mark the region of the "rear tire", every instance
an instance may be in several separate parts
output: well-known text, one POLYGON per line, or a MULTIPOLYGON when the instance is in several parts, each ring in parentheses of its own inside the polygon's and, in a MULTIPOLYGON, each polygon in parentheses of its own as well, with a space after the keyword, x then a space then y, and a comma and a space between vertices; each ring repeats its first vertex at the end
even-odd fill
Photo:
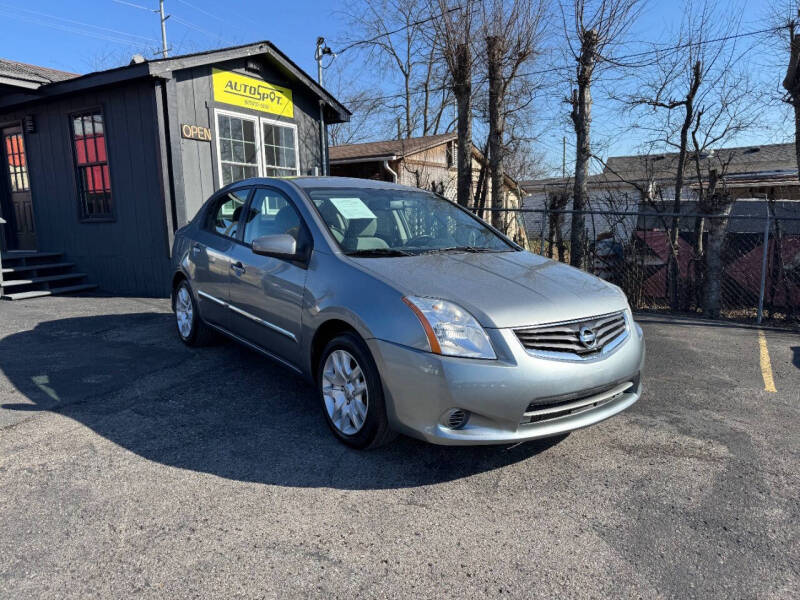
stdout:
POLYGON ((334 435, 345 444, 358 449, 376 448, 393 440, 398 435, 389 427, 382 386, 377 367, 366 345, 360 337, 353 333, 345 332, 335 337, 325 346, 317 366, 317 381, 323 414, 334 435))
POLYGON ((184 279, 179 282, 173 294, 173 309, 176 319, 176 329, 181 340, 188 346, 197 347, 209 344, 214 339, 214 332, 204 323, 200 317, 196 301, 188 282, 184 279))

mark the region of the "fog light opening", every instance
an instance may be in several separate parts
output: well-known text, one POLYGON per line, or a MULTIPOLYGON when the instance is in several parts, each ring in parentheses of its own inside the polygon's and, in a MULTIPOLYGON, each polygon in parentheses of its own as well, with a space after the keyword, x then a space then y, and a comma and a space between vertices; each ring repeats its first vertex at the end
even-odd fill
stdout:
POLYGON ((470 415, 468 411, 458 408, 454 408, 447 411, 444 416, 443 421, 446 426, 451 429, 462 429, 468 422, 470 415))

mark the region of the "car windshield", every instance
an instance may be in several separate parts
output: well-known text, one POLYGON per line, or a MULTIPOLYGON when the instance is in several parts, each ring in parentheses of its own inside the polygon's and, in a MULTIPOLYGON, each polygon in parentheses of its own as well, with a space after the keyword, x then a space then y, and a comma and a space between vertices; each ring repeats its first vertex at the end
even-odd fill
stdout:
POLYGON ((388 256, 404 256, 431 253, 460 252, 508 252, 516 249, 477 219, 447 200, 424 191, 359 188, 311 189, 309 195, 334 238, 346 254, 375 257, 388 256))

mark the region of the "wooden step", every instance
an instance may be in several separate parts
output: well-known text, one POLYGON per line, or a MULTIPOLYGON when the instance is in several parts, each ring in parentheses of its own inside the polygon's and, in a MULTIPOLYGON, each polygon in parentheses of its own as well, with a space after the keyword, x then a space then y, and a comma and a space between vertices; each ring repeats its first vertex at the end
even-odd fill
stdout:
POLYGON ((79 285, 60 287, 47 290, 39 290, 24 292, 9 293, 4 295, 2 299, 13 300, 20 300, 52 295, 72 293, 92 290, 97 288, 97 284, 81 284, 79 285))
POLYGON ((62 252, 20 252, 10 251, 12 252, 3 253, 1 257, 3 262, 7 261, 29 259, 48 258, 50 259, 62 256, 62 252))
POLYGON ((15 273, 34 270, 39 270, 74 267, 76 263, 64 262, 59 263, 46 263, 30 265, 26 265, 7 267, 2 267, 2 273, 4 274, 15 273))
POLYGON ((9 280, 4 280, 2 283, 3 288, 7 288, 17 286, 28 285, 73 279, 78 279, 86 277, 86 273, 70 273, 66 274, 54 275, 51 276, 35 277, 29 279, 9 280))

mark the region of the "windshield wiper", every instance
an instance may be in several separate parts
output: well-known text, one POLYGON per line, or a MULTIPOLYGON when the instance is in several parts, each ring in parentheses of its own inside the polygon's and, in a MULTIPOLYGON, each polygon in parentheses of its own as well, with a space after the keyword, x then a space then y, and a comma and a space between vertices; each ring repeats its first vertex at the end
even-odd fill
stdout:
POLYGON ((423 253, 428 254, 436 253, 455 252, 485 253, 503 252, 503 250, 484 247, 468 246, 451 246, 453 247, 436 248, 423 251, 423 253))
POLYGON ((356 250, 345 252, 346 256, 361 257, 381 257, 412 256, 413 253, 399 249, 385 248, 374 248, 372 249, 368 249, 356 250))

